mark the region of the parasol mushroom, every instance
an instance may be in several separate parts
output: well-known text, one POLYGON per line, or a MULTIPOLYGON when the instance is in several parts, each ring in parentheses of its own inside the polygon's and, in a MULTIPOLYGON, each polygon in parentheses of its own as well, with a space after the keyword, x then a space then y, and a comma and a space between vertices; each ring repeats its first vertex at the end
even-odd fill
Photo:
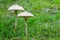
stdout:
POLYGON ((8 8, 8 10, 16 12, 15 13, 15 17, 16 15, 15 20, 15 29, 17 26, 17 11, 20 10, 24 10, 24 8, 23 7, 16 4, 13 5, 8 8))
POLYGON ((26 11, 21 13, 20 12, 17 16, 17 17, 21 17, 24 18, 25 22, 24 20, 25 27, 26 37, 28 36, 28 31, 27 24, 27 20, 28 18, 33 16, 34 15, 26 11))

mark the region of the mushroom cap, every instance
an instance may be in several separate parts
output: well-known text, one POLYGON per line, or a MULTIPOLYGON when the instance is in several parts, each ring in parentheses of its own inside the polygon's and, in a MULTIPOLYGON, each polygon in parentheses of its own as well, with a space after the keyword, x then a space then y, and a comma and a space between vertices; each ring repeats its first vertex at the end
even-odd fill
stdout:
POLYGON ((19 17, 32 17, 34 15, 28 12, 23 12, 21 13, 20 13, 16 16, 19 17))
POLYGON ((24 8, 16 4, 15 4, 11 6, 7 9, 10 10, 24 10, 24 8))

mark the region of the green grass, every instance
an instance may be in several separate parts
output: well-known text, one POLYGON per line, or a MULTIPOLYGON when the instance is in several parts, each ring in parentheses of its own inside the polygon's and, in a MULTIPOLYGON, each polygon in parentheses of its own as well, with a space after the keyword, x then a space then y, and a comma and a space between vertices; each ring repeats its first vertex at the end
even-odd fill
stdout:
MULTIPOLYGON (((34 16, 34 17, 29 18, 27 24, 28 22, 28 31, 29 33, 28 40, 32 40, 30 39, 35 38, 37 40, 60 40, 60 0, 16 0, 18 1, 12 0, 1 0, 0 3, 0 40, 6 39, 7 40, 10 38, 12 38, 16 36, 16 37, 20 37, 21 39, 22 40, 26 40, 25 31, 24 22, 23 18, 18 18, 18 24, 16 32, 14 29, 14 21, 15 15, 14 17, 14 12, 12 12, 8 11, 8 9, 11 5, 15 3, 24 7, 25 10, 32 13, 34 16)), ((18 11, 18 13, 19 13, 19 12, 18 11)))

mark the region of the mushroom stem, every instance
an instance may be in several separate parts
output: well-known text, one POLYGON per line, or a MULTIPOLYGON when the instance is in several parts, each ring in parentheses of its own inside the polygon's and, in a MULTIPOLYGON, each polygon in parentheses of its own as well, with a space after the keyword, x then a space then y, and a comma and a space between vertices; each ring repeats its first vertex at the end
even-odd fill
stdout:
POLYGON ((27 24, 27 20, 28 19, 24 18, 25 30, 26 37, 28 37, 28 31, 27 24))
POLYGON ((17 23, 17 10, 15 10, 15 29, 16 31, 17 23))

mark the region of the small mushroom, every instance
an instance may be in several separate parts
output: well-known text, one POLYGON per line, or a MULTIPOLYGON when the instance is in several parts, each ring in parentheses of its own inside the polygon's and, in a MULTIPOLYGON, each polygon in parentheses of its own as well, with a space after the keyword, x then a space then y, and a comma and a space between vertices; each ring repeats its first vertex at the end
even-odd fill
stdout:
POLYGON ((24 10, 24 8, 16 4, 15 4, 11 6, 7 9, 15 12, 15 30, 17 26, 17 11, 20 10, 24 10))
POLYGON ((25 29, 26 37, 28 37, 28 33, 27 22, 27 18, 34 16, 30 13, 25 11, 25 12, 20 13, 16 16, 19 17, 23 17, 24 19, 25 29))

